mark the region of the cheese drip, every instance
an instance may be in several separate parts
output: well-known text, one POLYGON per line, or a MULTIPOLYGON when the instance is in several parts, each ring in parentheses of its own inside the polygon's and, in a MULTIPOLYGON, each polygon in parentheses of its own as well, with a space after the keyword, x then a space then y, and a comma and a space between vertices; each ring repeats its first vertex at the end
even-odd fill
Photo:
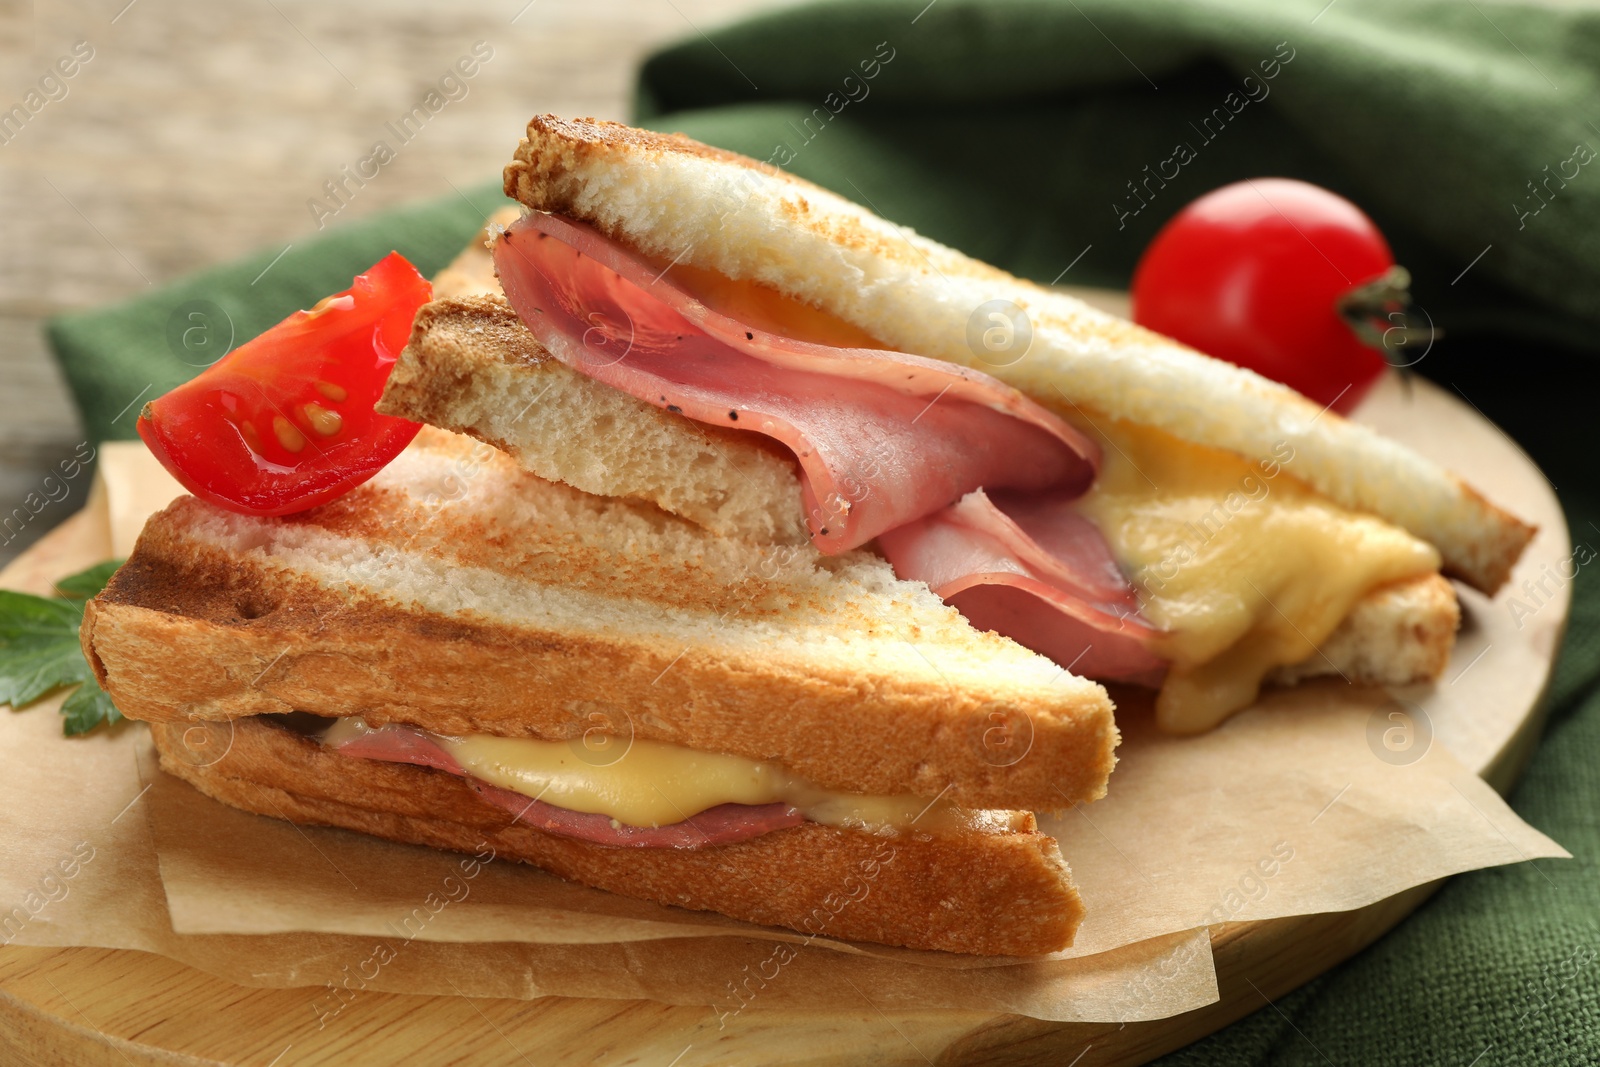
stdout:
POLYGON ((1310 659, 1361 599, 1379 587, 1439 570, 1438 550, 1389 523, 1338 507, 1292 476, 1294 450, 1280 443, 1273 461, 1257 462, 1128 423, 1102 421, 1099 426, 1080 426, 1107 444, 1101 475, 1077 507, 1098 526, 1139 593, 1143 614, 1165 632, 1156 638, 1155 651, 1172 662, 1156 704, 1158 725, 1175 733, 1197 733, 1211 728, 1256 700, 1263 678, 1274 668, 1310 659))
MULTIPOLYGON (((594 734, 567 742, 473 734, 454 737, 428 733, 427 737, 449 753, 467 773, 487 783, 572 811, 602 814, 629 826, 656 827, 676 823, 723 803, 758 805, 783 802, 800 811, 808 820, 825 825, 883 831, 947 832, 959 829, 1012 829, 1026 820, 1025 813, 961 809, 946 801, 908 795, 882 796, 833 791, 789 774, 777 764, 655 741, 594 734)), ((338 718, 321 736, 322 743, 335 746, 376 729, 357 717, 338 718)))

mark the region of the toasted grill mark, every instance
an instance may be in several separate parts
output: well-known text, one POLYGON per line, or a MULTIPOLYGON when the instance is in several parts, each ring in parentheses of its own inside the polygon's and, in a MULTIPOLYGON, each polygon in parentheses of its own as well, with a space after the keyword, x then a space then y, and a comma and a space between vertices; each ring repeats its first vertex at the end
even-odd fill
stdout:
MULTIPOLYGON (((507 644, 504 627, 476 620, 465 614, 449 616, 411 606, 396 606, 356 586, 332 589, 306 577, 287 575, 231 555, 225 550, 191 541, 183 544, 181 558, 168 558, 156 545, 142 545, 97 598, 102 603, 145 608, 225 626, 281 632, 288 641, 337 621, 342 631, 356 626, 380 645, 389 642, 393 633, 402 631, 444 641, 507 644)), ((558 647, 559 641, 534 640, 539 649, 558 647)))
MULTIPOLYGON (((342 536, 371 541, 392 537, 397 527, 403 524, 402 516, 415 508, 410 495, 403 490, 369 482, 334 500, 310 510, 281 517, 278 521, 287 525, 317 527, 342 536)), ((404 543, 405 537, 402 531, 399 543, 404 543)), ((270 525, 263 523, 264 529, 271 529, 270 525)))
MULTIPOLYGON (((511 468, 510 461, 496 455, 496 470, 481 472, 482 484, 462 478, 457 496, 439 495, 429 506, 406 490, 372 481, 327 504, 297 514, 269 520, 239 520, 254 523, 268 552, 282 540, 278 530, 316 528, 332 535, 401 551, 450 567, 474 567, 516 580, 713 615, 728 623, 794 614, 818 618, 843 606, 819 585, 769 579, 748 572, 722 573, 700 560, 669 557, 643 546, 628 554, 587 543, 584 533, 592 522, 622 521, 643 513, 661 527, 690 527, 685 521, 643 505, 610 501, 579 521, 558 507, 528 516, 502 510, 521 482, 538 482, 534 476, 511 468)), ((204 603, 203 617, 216 622, 261 619, 267 612, 243 613, 230 590, 248 585, 258 571, 235 553, 212 547, 198 548, 186 537, 164 549, 169 523, 154 519, 145 532, 152 553, 177 560, 193 552, 207 562, 195 579, 204 587, 198 594, 181 581, 164 588, 153 583, 172 580, 170 572, 153 573, 146 562, 124 568, 104 596, 109 600, 135 595, 146 606, 204 603)), ((339 596, 376 596, 383 575, 351 574, 339 596)), ((208 506, 188 498, 174 508, 208 510, 208 506)))
POLYGON ((447 344, 478 346, 489 343, 531 366, 554 361, 500 295, 454 297, 425 305, 414 321, 411 343, 426 349, 447 344))
POLYGON ((192 557, 179 566, 154 555, 137 553, 96 598, 100 604, 139 607, 227 626, 237 625, 254 629, 293 629, 313 621, 314 612, 308 611, 302 594, 282 595, 280 590, 269 592, 259 585, 258 570, 220 552, 196 552, 186 550, 192 557))

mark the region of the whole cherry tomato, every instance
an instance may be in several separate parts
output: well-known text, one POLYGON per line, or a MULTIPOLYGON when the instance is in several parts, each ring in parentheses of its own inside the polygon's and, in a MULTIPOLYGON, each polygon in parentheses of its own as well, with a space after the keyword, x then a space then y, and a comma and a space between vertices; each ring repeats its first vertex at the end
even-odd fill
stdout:
POLYGON ((421 425, 373 410, 420 307, 431 298, 431 286, 403 256, 393 252, 363 274, 345 291, 324 299, 309 311, 299 311, 221 358, 196 377, 144 406, 137 423, 138 433, 164 466, 194 495, 228 509, 251 514, 277 515, 300 511, 339 496, 370 478, 413 440, 421 425))
POLYGON ((1405 270, 1396 266, 1388 244, 1373 222, 1349 200, 1307 182, 1271 178, 1236 182, 1198 198, 1169 221, 1146 250, 1136 270, 1132 287, 1134 321, 1208 354, 1272 378, 1341 413, 1349 413, 1390 362, 1405 365, 1415 361, 1432 331, 1412 325, 1405 270))

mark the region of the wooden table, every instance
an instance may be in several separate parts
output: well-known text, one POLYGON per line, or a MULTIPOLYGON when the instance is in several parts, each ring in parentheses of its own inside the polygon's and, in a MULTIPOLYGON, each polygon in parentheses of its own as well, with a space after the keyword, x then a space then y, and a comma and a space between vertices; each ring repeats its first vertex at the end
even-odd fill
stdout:
MULTIPOLYGON (((529 0, 444 4, 407 0, 269 0, 263 3, 194 4, 168 0, 38 0, 33 4, 0 0, 0 109, 8 109, 81 40, 94 54, 0 150, 0 389, 0 516, 8 515, 82 439, 82 428, 40 332, 46 317, 135 295, 177 277, 264 247, 281 247, 318 230, 307 203, 342 166, 354 164, 457 61, 483 40, 494 55, 464 87, 328 225, 478 182, 499 173, 528 117, 537 111, 625 119, 636 63, 651 48, 761 7, 775 0, 529 0)), ((82 506, 90 479, 83 477, 64 500, 47 505, 15 538, 0 532, 0 564, 82 506)))

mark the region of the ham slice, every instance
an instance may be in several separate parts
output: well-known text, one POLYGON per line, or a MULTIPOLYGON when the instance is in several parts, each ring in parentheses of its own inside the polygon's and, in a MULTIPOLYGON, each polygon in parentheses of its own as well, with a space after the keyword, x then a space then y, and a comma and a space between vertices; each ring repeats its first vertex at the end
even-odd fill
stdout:
POLYGON ((544 832, 610 846, 691 849, 736 843, 805 822, 803 814, 786 804, 746 805, 729 803, 715 806, 679 822, 657 827, 641 827, 618 823, 604 815, 578 812, 550 805, 476 779, 468 779, 473 789, 491 803, 513 813, 518 821, 544 832))
POLYGON ((837 554, 935 512, 978 487, 1080 494, 1092 483, 1099 463, 1098 445, 1021 393, 986 374, 951 363, 882 349, 837 346, 796 339, 712 309, 672 279, 671 263, 662 267, 586 225, 537 211, 512 224, 495 244, 494 260, 505 295, 522 320, 552 354, 578 371, 640 399, 700 422, 766 434, 791 449, 800 465, 807 527, 819 550, 837 554))
POLYGON ((1048 657, 1077 675, 1158 685, 1166 663, 1150 648, 1157 631, 1140 615, 1138 599, 1093 523, 1070 508, 1070 499, 1061 494, 1002 495, 992 498, 980 489, 938 513, 881 535, 878 542, 900 579, 923 581, 980 629, 995 630, 1048 657))
POLYGON ((696 849, 747 840, 806 821, 801 812, 783 803, 760 805, 722 804, 696 814, 681 822, 655 827, 641 827, 622 824, 605 815, 569 810, 490 784, 468 774, 445 748, 420 729, 396 723, 366 731, 337 745, 339 753, 349 756, 428 767, 466 778, 470 786, 487 801, 513 814, 515 821, 555 835, 616 847, 696 849))
POLYGON ((337 745, 337 750, 344 755, 433 768, 453 775, 466 777, 467 773, 449 752, 420 730, 400 724, 388 724, 374 729, 369 729, 337 745))

